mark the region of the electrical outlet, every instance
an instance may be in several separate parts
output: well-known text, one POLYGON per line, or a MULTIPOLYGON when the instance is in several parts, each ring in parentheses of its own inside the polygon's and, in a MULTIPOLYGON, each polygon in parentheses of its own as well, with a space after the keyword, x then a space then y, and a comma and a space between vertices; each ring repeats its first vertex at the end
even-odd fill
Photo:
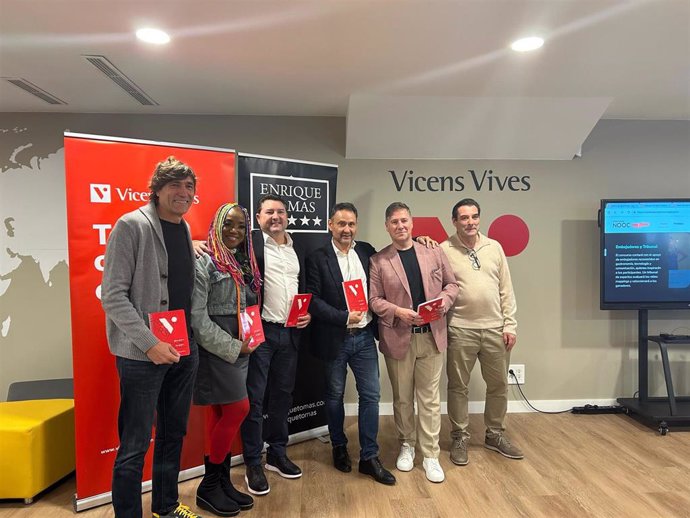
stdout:
POLYGON ((514 377, 508 374, 508 384, 515 384, 519 383, 521 385, 525 383, 525 364, 512 364, 508 366, 510 371, 511 369, 515 375, 517 382, 514 377))

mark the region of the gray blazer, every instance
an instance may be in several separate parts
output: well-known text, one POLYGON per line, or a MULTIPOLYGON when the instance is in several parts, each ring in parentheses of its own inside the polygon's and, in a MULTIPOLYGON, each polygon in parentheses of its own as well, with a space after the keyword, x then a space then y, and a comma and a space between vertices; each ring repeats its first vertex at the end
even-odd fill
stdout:
MULTIPOLYGON (((150 202, 145 206, 124 215, 117 221, 108 239, 105 256, 101 293, 101 303, 106 315, 106 329, 109 347, 113 355, 135 360, 150 361, 145 352, 159 341, 148 328, 148 313, 168 310, 169 298, 167 285, 168 257, 159 218, 154 203, 150 202)), ((187 229, 190 256, 195 261, 189 229, 187 229)), ((189 281, 191 287, 194 281, 192 269, 189 281)))

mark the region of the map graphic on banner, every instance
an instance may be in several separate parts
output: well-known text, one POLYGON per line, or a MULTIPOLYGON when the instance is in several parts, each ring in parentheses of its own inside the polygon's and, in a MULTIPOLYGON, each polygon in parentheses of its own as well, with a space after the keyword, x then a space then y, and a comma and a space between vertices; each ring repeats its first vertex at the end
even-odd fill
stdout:
MULTIPOLYGON (((288 231, 296 242, 302 246, 306 254, 330 241, 327 225, 329 211, 336 199, 337 166, 333 165, 238 153, 237 173, 238 179, 238 198, 241 205, 245 206, 252 216, 252 230, 259 228, 255 217, 258 199, 267 194, 279 195, 288 202, 288 231)), ((288 417, 290 435, 327 425, 324 403, 325 388, 323 376, 314 374, 321 372, 323 367, 309 352, 308 344, 309 336, 308 326, 301 341, 293 399, 293 404, 288 417)))

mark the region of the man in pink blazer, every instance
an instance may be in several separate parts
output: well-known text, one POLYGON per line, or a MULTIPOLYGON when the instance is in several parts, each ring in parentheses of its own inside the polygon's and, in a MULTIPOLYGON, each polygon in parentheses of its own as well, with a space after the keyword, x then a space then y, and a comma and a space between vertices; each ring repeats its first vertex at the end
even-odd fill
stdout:
POLYGON ((385 225, 393 243, 371 258, 370 267, 370 307, 379 317, 379 347, 385 358, 394 397, 394 417, 401 448, 395 467, 401 471, 413 470, 416 442, 424 458, 423 465, 427 479, 433 482, 442 482, 445 477, 438 460, 440 450, 438 445, 441 421, 440 404, 440 381, 443 364, 443 352, 447 347, 447 326, 445 314, 452 306, 458 291, 458 285, 445 255, 440 248, 427 249, 412 240, 413 223, 409 207, 401 202, 393 202, 386 210, 385 225), (440 318, 425 324, 423 319, 417 312, 420 303, 441 298, 440 318), (415 395, 418 407, 418 419, 415 423, 414 406, 415 395))

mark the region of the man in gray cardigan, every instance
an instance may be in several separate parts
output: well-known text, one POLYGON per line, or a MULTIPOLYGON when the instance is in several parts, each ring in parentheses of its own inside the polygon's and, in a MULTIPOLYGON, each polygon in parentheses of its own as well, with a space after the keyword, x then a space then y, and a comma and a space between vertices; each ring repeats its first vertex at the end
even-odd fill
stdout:
POLYGON ((144 458, 149 447, 154 417, 157 413, 152 478, 152 511, 154 517, 193 517, 198 516, 178 501, 177 483, 182 445, 186 430, 198 357, 189 327, 192 289, 194 280, 194 255, 189 231, 183 216, 193 204, 197 178, 188 166, 172 156, 157 165, 150 183, 151 201, 145 206, 122 216, 117 222, 108 240, 105 257, 101 301, 106 314, 106 329, 110 351, 115 356, 120 382, 121 399, 118 417, 119 447, 113 471, 112 500, 116 517, 138 518, 142 516, 141 492, 144 458), (147 325, 149 313, 179 309, 185 312, 190 348, 189 356, 181 356, 172 345, 156 338, 147 325))

